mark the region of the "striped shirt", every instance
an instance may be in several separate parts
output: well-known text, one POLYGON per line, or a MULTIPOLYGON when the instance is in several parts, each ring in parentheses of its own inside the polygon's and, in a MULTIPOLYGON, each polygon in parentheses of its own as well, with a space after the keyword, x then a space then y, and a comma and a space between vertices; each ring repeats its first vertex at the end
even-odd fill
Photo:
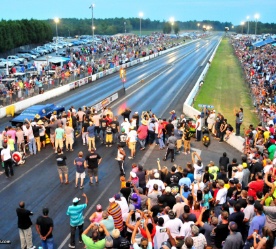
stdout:
POLYGON ((78 205, 73 205, 69 206, 66 214, 70 216, 70 225, 74 227, 82 225, 84 223, 83 212, 82 214, 83 210, 87 207, 87 204, 82 204, 78 205))
POLYGON ((120 205, 115 202, 116 203, 112 203, 109 207, 108 210, 108 214, 112 216, 114 221, 114 224, 115 228, 120 230, 121 232, 123 229, 123 223, 122 212, 120 206, 120 205))

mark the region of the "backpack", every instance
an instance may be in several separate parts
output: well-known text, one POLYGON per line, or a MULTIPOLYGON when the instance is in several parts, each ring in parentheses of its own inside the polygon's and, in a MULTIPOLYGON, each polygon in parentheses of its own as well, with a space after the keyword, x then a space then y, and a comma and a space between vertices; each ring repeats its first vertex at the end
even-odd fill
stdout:
POLYGON ((129 249, 131 244, 130 243, 126 238, 122 237, 121 236, 120 242, 119 249, 129 249))

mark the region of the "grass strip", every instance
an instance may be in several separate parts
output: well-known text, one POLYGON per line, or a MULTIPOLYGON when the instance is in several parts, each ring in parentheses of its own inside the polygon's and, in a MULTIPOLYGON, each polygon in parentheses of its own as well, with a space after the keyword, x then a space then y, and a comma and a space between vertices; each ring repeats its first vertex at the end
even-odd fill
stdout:
POLYGON ((241 133, 251 124, 256 125, 260 122, 255 111, 250 94, 250 91, 244 80, 244 74, 240 64, 235 54, 229 38, 224 37, 219 46, 207 74, 203 84, 198 94, 195 98, 194 107, 201 112, 201 108, 198 107, 198 104, 213 105, 217 113, 219 112, 223 114, 230 124, 235 128, 235 113, 241 106, 244 111, 244 121, 241 128, 241 133))

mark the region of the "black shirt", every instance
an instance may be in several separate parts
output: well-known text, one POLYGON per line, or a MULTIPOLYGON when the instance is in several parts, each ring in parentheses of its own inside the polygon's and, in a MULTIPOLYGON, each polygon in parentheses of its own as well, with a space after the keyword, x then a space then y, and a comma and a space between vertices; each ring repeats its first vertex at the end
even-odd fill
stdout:
POLYGON ((233 194, 233 193, 236 189, 235 185, 234 187, 229 187, 228 191, 227 192, 227 197, 231 198, 233 194))
POLYGON ((165 126, 166 134, 169 136, 171 136, 171 134, 174 129, 174 125, 170 123, 169 123, 165 126))
POLYGON ((226 157, 222 156, 224 157, 220 157, 219 162, 219 166, 221 166, 219 167, 224 166, 225 170, 227 170, 227 166, 229 163, 229 159, 230 158, 226 157))
MULTIPOLYGON (((45 236, 49 231, 52 226, 53 228, 53 221, 50 217, 40 216, 39 216, 36 222, 37 226, 38 224, 40 228, 40 234, 43 236, 45 236)), ((51 233, 45 238, 47 239, 52 238, 52 233, 51 233)))
POLYGON ((86 156, 85 160, 86 160, 88 164, 88 168, 91 169, 98 168, 98 159, 101 159, 101 156, 94 152, 86 156))
POLYGON ((215 246, 218 248, 222 248, 222 241, 225 241, 227 237, 229 234, 228 223, 226 224, 219 224, 214 230, 215 234, 216 232, 215 241, 215 246))
POLYGON ((99 122, 100 120, 100 125, 102 130, 105 130, 107 125, 107 120, 105 119, 100 119, 99 122))
POLYGON ((162 195, 163 201, 163 202, 167 204, 167 206, 168 206, 172 209, 174 208, 172 207, 176 204, 176 200, 174 196, 170 193, 171 194, 164 194, 162 195))
POLYGON ((89 123, 85 121, 84 121, 82 125, 83 129, 83 132, 87 132, 87 128, 89 127, 89 123))
POLYGON ((127 134, 123 133, 121 134, 119 134, 118 139, 119 137, 119 142, 124 145, 126 144, 127 138, 127 134))
POLYGON ((139 179, 139 187, 146 187, 146 173, 143 169, 143 171, 138 171, 137 170, 136 175, 139 179))
POLYGON ((16 210, 18 218, 18 228, 23 229, 28 229, 32 224, 31 220, 29 216, 33 215, 34 214, 30 211, 23 208, 17 208, 16 210))
POLYGON ((66 158, 67 160, 66 156, 63 155, 63 154, 60 154, 56 155, 56 158, 57 166, 66 166, 66 158))
POLYGON ((118 131, 119 122, 117 121, 113 121, 110 123, 111 129, 112 127, 112 132, 115 133, 119 132, 118 131))
POLYGON ((131 188, 129 187, 124 187, 126 188, 121 188, 120 192, 121 192, 126 199, 127 201, 131 192, 131 188))
POLYGON ((227 168, 228 172, 228 177, 229 179, 232 178, 232 169, 233 167, 237 167, 239 165, 236 163, 233 163, 229 164, 227 168))
POLYGON ((33 133, 34 137, 39 137, 39 131, 40 127, 35 125, 33 127, 32 125, 33 133))
POLYGON ((262 172, 263 168, 262 164, 259 162, 257 162, 253 164, 250 170, 251 174, 255 174, 254 175, 259 172, 262 172))
POLYGON ((228 222, 232 221, 236 222, 238 227, 238 231, 241 232, 243 228, 243 225, 244 213, 240 211, 238 212, 234 212, 230 215, 228 220, 230 221, 228 222))
POLYGON ((157 216, 159 212, 160 213, 161 213, 165 207, 162 203, 162 205, 157 205, 159 204, 155 205, 151 208, 151 212, 153 213, 153 217, 157 216))

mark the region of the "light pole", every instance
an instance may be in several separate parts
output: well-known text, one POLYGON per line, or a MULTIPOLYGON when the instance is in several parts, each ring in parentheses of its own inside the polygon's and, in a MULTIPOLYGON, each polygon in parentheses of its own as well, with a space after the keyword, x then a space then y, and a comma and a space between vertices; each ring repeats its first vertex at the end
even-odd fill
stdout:
POLYGON ((124 22, 125 33, 126 35, 126 22, 124 22))
POLYGON ((143 15, 143 13, 141 12, 139 13, 140 21, 140 38, 141 36, 141 23, 143 15))
POLYGON ((255 17, 255 36, 257 32, 257 24, 258 20, 260 17, 260 15, 259 14, 255 14, 254 19, 255 17))
POLYGON ((171 22, 172 29, 171 33, 173 34, 173 29, 174 21, 174 17, 171 17, 170 20, 170 24, 171 22))
POLYGON ((55 18, 54 21, 56 25, 56 52, 57 54, 57 49, 58 35, 58 29, 57 25, 59 22, 59 18, 55 18))
POLYGON ((249 34, 249 22, 250 16, 248 16, 246 17, 247 21, 247 34, 249 34))
POLYGON ((91 26, 92 30, 92 40, 93 38, 92 42, 92 46, 94 47, 94 21, 93 10, 95 6, 95 4, 90 4, 92 5, 88 8, 91 8, 92 14, 92 28, 91 26))
POLYGON ((242 28, 242 32, 241 32, 243 35, 243 30, 244 22, 242 20, 241 24, 242 28))

